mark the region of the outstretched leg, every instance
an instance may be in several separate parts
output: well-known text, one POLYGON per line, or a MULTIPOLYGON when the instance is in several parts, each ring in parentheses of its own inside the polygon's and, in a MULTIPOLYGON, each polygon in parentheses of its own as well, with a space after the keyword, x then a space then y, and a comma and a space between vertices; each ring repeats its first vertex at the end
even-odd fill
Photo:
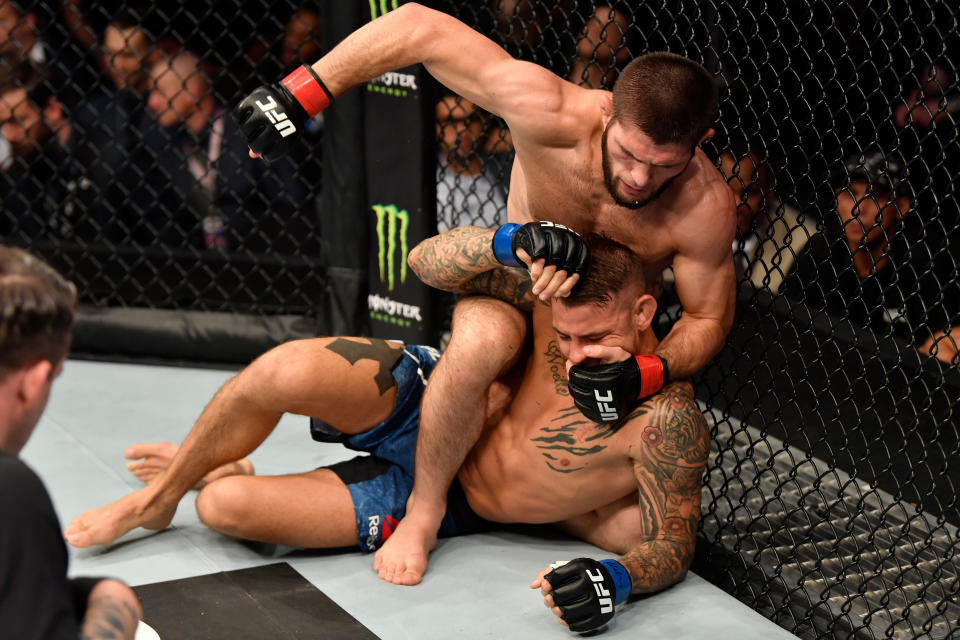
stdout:
POLYGON ((436 546, 438 530, 446 510, 446 496, 453 480, 466 455, 478 439, 487 415, 488 392, 492 384, 515 364, 521 352, 527 329, 525 316, 509 304, 487 297, 469 297, 460 301, 454 311, 449 344, 430 377, 421 405, 421 418, 417 442, 414 487, 407 503, 406 515, 375 555, 374 568, 382 579, 401 585, 414 585, 420 582, 427 566, 427 555, 436 546))
POLYGON ((292 341, 266 353, 225 384, 206 407, 167 468, 145 487, 107 505, 85 512, 76 518, 64 532, 70 545, 81 547, 107 544, 136 527, 159 529, 168 526, 183 495, 214 469, 245 458, 272 432, 283 413, 288 412, 317 417, 346 433, 357 433, 379 423, 390 415, 397 393, 389 369, 402 353, 402 346, 380 340, 333 338, 292 341))

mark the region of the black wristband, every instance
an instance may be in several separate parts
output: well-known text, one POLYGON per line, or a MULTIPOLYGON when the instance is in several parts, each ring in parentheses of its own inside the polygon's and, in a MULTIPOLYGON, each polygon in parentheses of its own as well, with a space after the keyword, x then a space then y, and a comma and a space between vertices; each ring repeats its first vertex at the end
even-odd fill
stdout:
POLYGON ((327 96, 330 102, 332 102, 334 98, 331 93, 326 86, 319 76, 312 67, 311 65, 304 65, 323 91, 327 96))

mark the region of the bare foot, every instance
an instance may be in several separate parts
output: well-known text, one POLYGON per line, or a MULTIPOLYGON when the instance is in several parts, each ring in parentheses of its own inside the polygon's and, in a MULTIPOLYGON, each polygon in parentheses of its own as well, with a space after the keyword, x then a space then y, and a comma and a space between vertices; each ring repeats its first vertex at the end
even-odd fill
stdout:
POLYGON ((154 492, 148 486, 107 505, 87 511, 75 518, 65 531, 64 536, 68 543, 76 547, 86 547, 109 544, 136 527, 157 530, 166 528, 172 520, 176 510, 176 504, 169 507, 150 505, 154 492))
MULTIPOLYGON (((179 447, 169 442, 156 442, 152 443, 139 443, 129 446, 124 453, 125 458, 132 460, 125 465, 136 477, 146 484, 150 483, 162 472, 168 468, 179 447)), ((240 460, 226 464, 210 472, 192 488, 198 490, 214 480, 231 475, 254 475, 254 467, 248 459, 244 458, 240 460)))
POLYGON ((375 554, 374 569, 383 580, 400 585, 412 586, 420 583, 427 567, 427 556, 437 545, 437 527, 435 523, 411 519, 409 515, 401 520, 392 534, 375 554))

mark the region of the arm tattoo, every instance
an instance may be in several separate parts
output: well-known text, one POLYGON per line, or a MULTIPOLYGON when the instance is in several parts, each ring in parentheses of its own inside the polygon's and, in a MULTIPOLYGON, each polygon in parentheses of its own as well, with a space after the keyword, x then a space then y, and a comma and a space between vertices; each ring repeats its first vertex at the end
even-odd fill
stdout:
POLYGON ((564 474, 583 470, 585 465, 572 466, 572 457, 581 458, 598 453, 606 449, 606 445, 597 443, 598 440, 603 440, 613 435, 614 431, 605 424, 596 424, 586 419, 574 405, 561 411, 551 420, 551 424, 540 428, 539 432, 544 435, 530 439, 540 449, 547 465, 552 470, 564 474), (592 425, 592 432, 578 439, 577 434, 583 425, 592 425))
POLYGON ((523 273, 522 277, 518 277, 519 270, 500 267, 477 276, 466 283, 465 288, 467 292, 491 296, 504 301, 524 311, 533 311, 534 298, 531 292, 532 284, 527 274, 523 273))
POLYGON ((423 241, 418 247, 416 259, 411 258, 411 267, 425 284, 444 290, 459 293, 478 293, 498 298, 526 310, 531 310, 535 298, 531 292, 532 284, 528 274, 525 270, 506 268, 495 259, 491 246, 493 230, 477 227, 458 227, 423 241))
POLYGON ((402 345, 377 339, 364 339, 360 341, 338 338, 327 344, 325 348, 343 357, 352 365, 361 360, 368 359, 379 363, 379 369, 374 378, 381 396, 396 385, 392 372, 403 353, 402 345))
POLYGON ((709 431, 705 419, 697 407, 690 386, 674 384, 647 402, 631 416, 647 416, 638 441, 632 448, 639 493, 639 511, 645 535, 643 541, 621 559, 631 576, 634 593, 653 592, 680 581, 684 576, 692 560, 700 514, 701 482, 709 450, 709 431))
POLYGON ((137 614, 129 603, 108 596, 104 596, 92 600, 89 605, 80 640, 110 640, 126 638, 137 626, 137 614))

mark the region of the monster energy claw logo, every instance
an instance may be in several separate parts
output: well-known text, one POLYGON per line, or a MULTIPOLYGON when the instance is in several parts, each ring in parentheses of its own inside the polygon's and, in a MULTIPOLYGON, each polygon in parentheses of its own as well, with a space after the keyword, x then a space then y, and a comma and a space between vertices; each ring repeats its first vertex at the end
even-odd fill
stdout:
POLYGON ((399 279, 401 284, 405 283, 407 272, 407 255, 409 251, 407 237, 407 233, 410 221, 408 211, 400 210, 394 205, 378 205, 371 205, 376 215, 376 228, 378 247, 378 263, 380 283, 386 282, 390 291, 395 289, 395 265, 399 263, 400 270, 399 279), (400 255, 398 261, 396 255, 398 234, 400 243, 400 255))
MULTIPOLYGON (((371 205, 376 217, 376 229, 378 249, 378 261, 379 281, 386 284, 390 292, 397 286, 396 267, 399 263, 399 284, 404 284, 407 276, 408 234, 410 219, 408 212, 393 205, 371 205)), ((368 297, 368 307, 371 318, 403 327, 411 327, 414 321, 422 322, 421 310, 419 306, 397 301, 383 295, 372 293, 368 297)))
MULTIPOLYGON (((418 92, 417 76, 415 74, 390 71, 373 78, 366 85, 367 91, 397 98, 405 98, 418 92)), ((399 0, 369 0, 371 21, 375 20, 389 12, 398 8, 399 0)))
POLYGON ((390 11, 398 8, 398 0, 369 0, 371 20, 374 20, 378 17, 385 14, 390 11))

